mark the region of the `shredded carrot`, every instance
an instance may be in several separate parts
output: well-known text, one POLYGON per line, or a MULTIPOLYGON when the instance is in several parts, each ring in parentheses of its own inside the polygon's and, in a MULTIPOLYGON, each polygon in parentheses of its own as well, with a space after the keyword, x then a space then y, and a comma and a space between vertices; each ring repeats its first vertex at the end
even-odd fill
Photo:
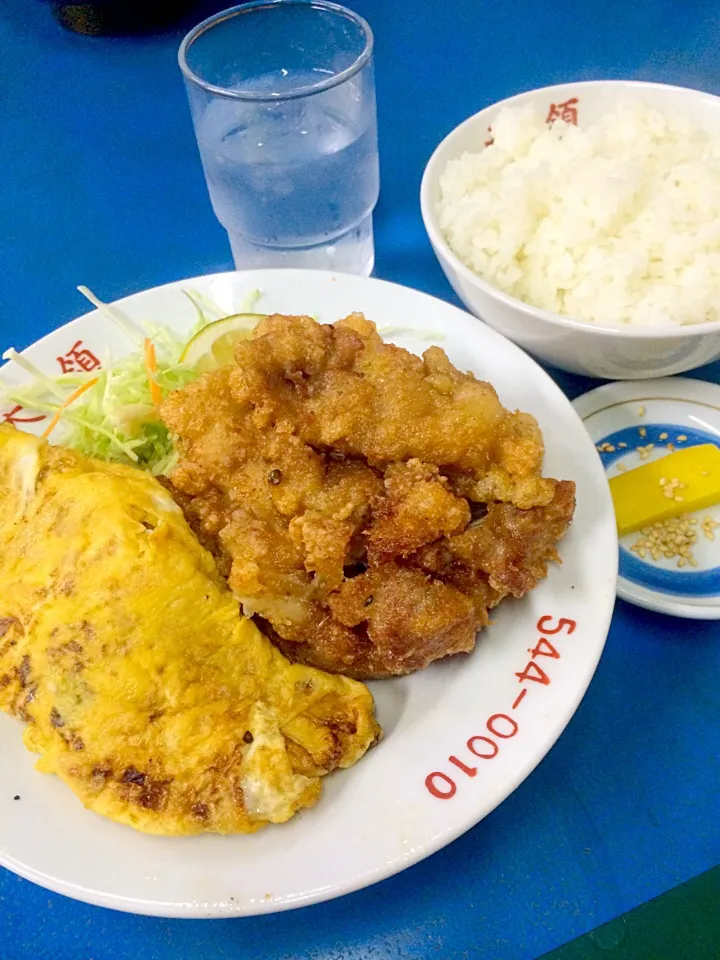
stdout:
POLYGON ((154 345, 149 338, 145 338, 144 343, 145 364, 152 402, 156 407, 160 405, 163 399, 162 391, 152 375, 158 370, 155 349, 154 345))
POLYGON ((60 420, 63 411, 84 393, 97 383, 99 378, 95 377, 83 384, 66 398, 56 411, 50 422, 42 434, 43 439, 47 439, 60 420))

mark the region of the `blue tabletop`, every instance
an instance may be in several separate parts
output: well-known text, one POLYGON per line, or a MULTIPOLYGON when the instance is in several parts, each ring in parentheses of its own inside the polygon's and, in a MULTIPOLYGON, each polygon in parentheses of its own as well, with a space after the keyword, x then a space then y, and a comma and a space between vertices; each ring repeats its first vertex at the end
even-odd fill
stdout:
MULTIPOLYGON (((243 960, 441 958, 532 959, 720 862, 717 792, 720 748, 717 683, 720 660, 720 625, 662 617, 619 602, 597 675, 571 724, 543 763, 501 807, 453 845, 395 878, 331 903, 268 917, 225 921, 169 921, 125 915, 73 902, 0 871, 0 957, 15 960, 239 958, 243 960)), ((74 287, 84 282, 107 300, 178 278, 233 268, 227 241, 209 204, 175 56, 182 29, 143 39, 82 38, 62 31, 42 0, 4 0, 0 9, 0 107, 2 114, 0 217, 4 235, 0 248, 0 325, 3 339, 21 347, 86 309, 74 287)), ((498 0, 351 0, 375 29, 382 187, 376 218, 376 275, 454 300, 424 234, 417 197, 422 170, 435 145, 460 120, 492 102, 525 89, 568 80, 627 77, 695 86, 720 94, 718 0, 545 0, 541 2, 498 0)), ((583 378, 554 374, 571 397, 595 385, 583 378)), ((695 374, 719 382, 720 364, 695 374)))

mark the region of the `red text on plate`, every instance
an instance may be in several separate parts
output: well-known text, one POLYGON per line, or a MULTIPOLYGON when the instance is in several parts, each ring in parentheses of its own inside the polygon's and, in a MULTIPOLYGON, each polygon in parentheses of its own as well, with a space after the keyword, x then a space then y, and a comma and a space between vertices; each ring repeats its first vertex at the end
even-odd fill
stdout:
POLYGON ((16 405, 13 409, 0 415, 0 422, 11 424, 28 423, 34 423, 42 421, 46 419, 45 415, 28 416, 22 417, 18 415, 25 409, 20 405, 16 405))
MULTIPOLYGON (((550 676, 534 661, 538 657, 560 659, 561 654, 547 636, 565 632, 569 635, 575 631, 577 625, 575 620, 563 618, 556 619, 546 614, 539 618, 535 628, 544 636, 539 637, 534 648, 528 648, 531 659, 522 672, 514 673, 520 682, 533 681, 546 686, 550 684, 550 676)), ((519 732, 519 724, 510 714, 496 713, 488 718, 485 725, 492 737, 483 734, 471 736, 464 746, 472 757, 484 760, 492 760, 500 753, 500 747, 496 741, 511 739, 519 732)), ((449 800, 457 793, 457 783, 444 771, 434 771, 425 778, 425 786, 429 793, 438 799, 449 800)), ((473 778, 477 776, 478 768, 471 759, 469 764, 459 756, 451 755, 447 761, 468 777, 473 778)), ((513 702, 511 710, 518 710, 529 689, 524 686, 513 702)))
POLYGON ((89 372, 101 366, 100 360, 88 349, 83 346, 83 342, 79 339, 65 355, 56 358, 64 374, 75 372, 89 372))
POLYGON ((561 120, 567 124, 577 125, 578 117, 578 112, 576 106, 579 102, 578 98, 572 98, 562 103, 558 104, 551 103, 549 109, 546 119, 546 123, 551 123, 557 120, 561 120))

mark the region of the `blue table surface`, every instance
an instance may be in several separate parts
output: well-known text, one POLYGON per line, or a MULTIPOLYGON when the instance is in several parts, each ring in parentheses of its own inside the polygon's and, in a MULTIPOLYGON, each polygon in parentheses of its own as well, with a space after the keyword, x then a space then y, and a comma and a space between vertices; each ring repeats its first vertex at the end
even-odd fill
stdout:
MULTIPOLYGON (((720 625, 658 616, 619 601, 599 670, 575 717, 545 760, 509 799, 469 833, 430 859, 372 888, 323 905, 261 918, 207 922, 134 917, 70 901, 0 870, 0 959, 213 958, 347 960, 405 958, 534 958, 720 862, 718 677, 720 625)), ((2 116, 0 212, 0 326, 3 341, 21 347, 86 309, 74 287, 84 282, 108 300, 175 279, 232 268, 228 244, 208 200, 175 56, 182 28, 152 37, 127 39, 85 38, 63 32, 42 0, 4 0, 0 9, 0 105, 2 116)), ((376 275, 454 300, 424 234, 417 197, 422 170, 435 145, 455 124, 484 106, 521 90, 572 79, 633 78, 689 85, 720 93, 720 22, 716 0, 547 0, 540 2, 500 0, 351 0, 375 29, 383 194, 376 211, 376 275)), ((555 371, 558 381, 571 397, 597 384, 555 371)), ((720 381, 719 363, 694 375, 720 381)))

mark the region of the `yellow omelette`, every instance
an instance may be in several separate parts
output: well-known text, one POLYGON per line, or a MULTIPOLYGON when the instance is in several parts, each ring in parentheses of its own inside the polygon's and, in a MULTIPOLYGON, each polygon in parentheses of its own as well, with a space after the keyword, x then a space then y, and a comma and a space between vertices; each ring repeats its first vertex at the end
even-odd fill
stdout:
POLYGON ((168 835, 251 832, 268 823, 282 823, 319 799, 322 775, 354 764, 379 737, 371 693, 359 682, 289 663, 250 621, 242 618, 236 601, 168 493, 156 479, 134 468, 95 461, 0 425, 0 708, 26 722, 25 745, 41 754, 38 769, 58 775, 92 811, 147 832, 168 835))

